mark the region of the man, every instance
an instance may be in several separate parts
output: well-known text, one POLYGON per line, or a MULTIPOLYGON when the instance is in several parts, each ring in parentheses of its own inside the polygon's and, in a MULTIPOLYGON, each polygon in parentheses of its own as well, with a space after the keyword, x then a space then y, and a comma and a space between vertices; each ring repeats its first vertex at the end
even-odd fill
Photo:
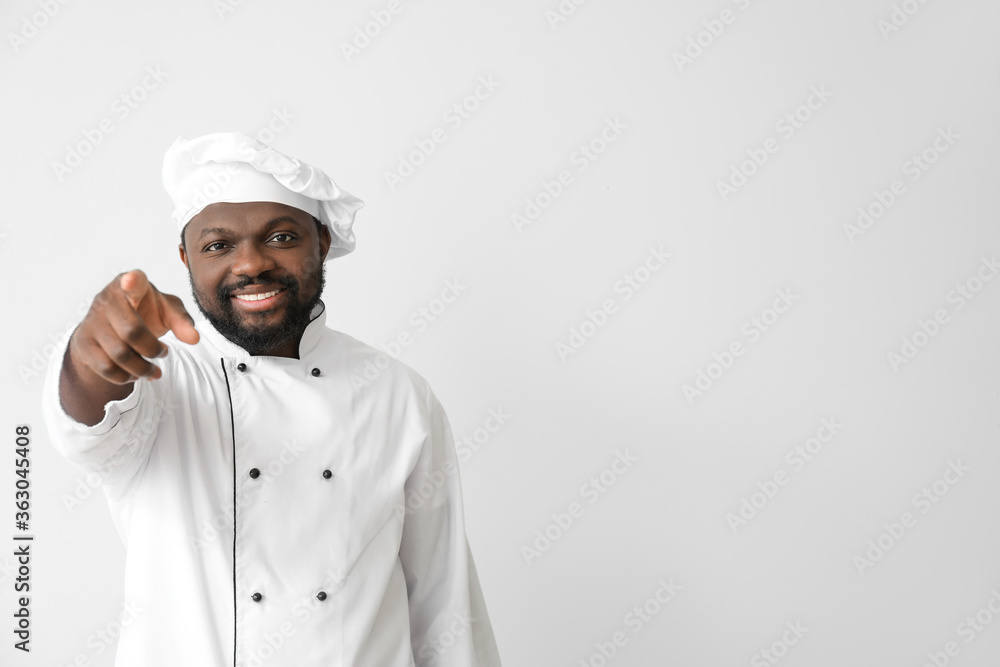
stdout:
POLYGON ((408 366, 353 338, 325 327, 324 262, 354 250, 353 220, 363 202, 340 189, 325 173, 235 132, 177 139, 164 158, 164 183, 173 200, 181 239, 179 252, 204 321, 195 322, 178 297, 160 292, 139 269, 121 274, 98 294, 85 318, 54 355, 45 381, 43 411, 54 447, 68 459, 101 476, 116 528, 127 548, 124 601, 140 610, 120 636, 116 666, 180 665, 253 667, 263 664, 302 667, 500 666, 500 659, 466 534, 456 453, 447 415, 426 381, 408 366))

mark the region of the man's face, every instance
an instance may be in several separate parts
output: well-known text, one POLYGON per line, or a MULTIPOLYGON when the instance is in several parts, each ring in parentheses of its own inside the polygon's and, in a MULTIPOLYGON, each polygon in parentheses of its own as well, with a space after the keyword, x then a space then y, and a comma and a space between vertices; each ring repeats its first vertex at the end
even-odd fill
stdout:
POLYGON ((187 267, 195 301, 202 313, 219 332, 251 354, 297 357, 299 341, 326 282, 323 259, 331 243, 329 230, 323 225, 320 232, 310 214, 296 208, 272 202, 246 203, 215 203, 206 207, 188 223, 184 231, 185 246, 180 247, 181 259, 187 267))

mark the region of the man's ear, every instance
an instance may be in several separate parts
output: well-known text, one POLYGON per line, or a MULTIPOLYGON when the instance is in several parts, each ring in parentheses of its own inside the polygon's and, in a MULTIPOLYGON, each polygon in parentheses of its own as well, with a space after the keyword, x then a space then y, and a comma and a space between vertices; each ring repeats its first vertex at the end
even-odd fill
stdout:
POLYGON ((184 234, 188 225, 185 225, 181 232, 181 242, 178 247, 181 260, 184 264, 186 268, 190 271, 186 254, 184 234))
POLYGON ((332 236, 328 226, 322 223, 319 225, 320 237, 320 241, 321 261, 326 257, 332 242, 332 236))

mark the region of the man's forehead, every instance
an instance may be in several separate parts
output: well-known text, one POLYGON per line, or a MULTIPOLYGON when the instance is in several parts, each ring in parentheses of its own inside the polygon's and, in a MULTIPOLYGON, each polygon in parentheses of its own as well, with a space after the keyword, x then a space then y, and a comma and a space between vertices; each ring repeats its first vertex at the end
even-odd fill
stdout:
POLYGON ((302 225, 312 220, 312 216, 306 212, 294 207, 274 202, 257 202, 235 203, 220 202, 208 205, 188 223, 188 233, 198 234, 204 229, 211 227, 229 227, 235 229, 264 225, 276 220, 291 220, 302 225))

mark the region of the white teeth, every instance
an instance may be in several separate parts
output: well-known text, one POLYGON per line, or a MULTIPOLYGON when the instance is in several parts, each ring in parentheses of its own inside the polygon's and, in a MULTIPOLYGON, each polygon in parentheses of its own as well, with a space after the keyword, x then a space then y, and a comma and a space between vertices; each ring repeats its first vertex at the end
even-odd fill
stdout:
POLYGON ((277 294, 280 290, 273 291, 261 294, 235 295, 238 299, 246 301, 255 301, 268 298, 277 294))

